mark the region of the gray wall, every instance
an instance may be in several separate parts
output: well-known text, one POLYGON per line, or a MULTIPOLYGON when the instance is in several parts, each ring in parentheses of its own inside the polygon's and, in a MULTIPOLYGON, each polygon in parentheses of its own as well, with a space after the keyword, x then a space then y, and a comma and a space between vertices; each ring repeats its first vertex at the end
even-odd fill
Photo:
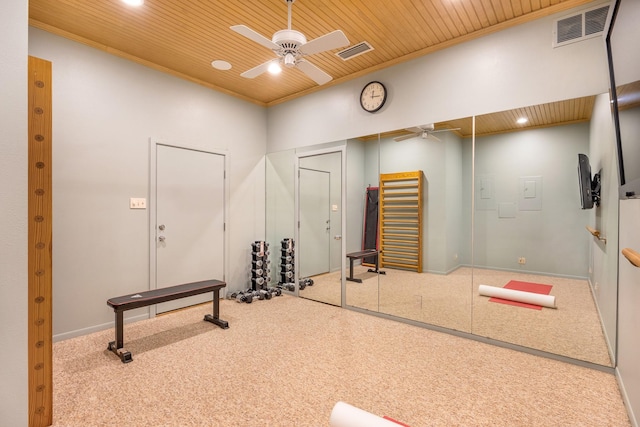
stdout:
POLYGON ((483 267, 533 272, 576 277, 586 277, 588 269, 588 256, 590 235, 584 228, 589 224, 590 212, 581 210, 577 174, 577 153, 589 153, 589 123, 583 123, 476 138, 475 172, 476 176, 476 191, 474 239, 474 265, 483 267), (523 177, 540 177, 541 181, 536 187, 536 195, 541 199, 537 210, 525 210, 532 199, 523 199, 520 188, 523 177), (499 205, 505 203, 514 207, 513 217, 499 217, 499 205), (490 179, 493 189, 482 199, 479 190, 482 179, 490 179), (518 264, 518 257, 526 257, 526 265, 518 264))
POLYGON ((53 229, 54 339, 61 339, 112 326, 113 312, 105 305, 108 298, 150 288, 148 210, 129 210, 129 197, 149 197, 149 138, 204 149, 225 151, 228 156, 227 177, 230 183, 230 203, 227 230, 232 237, 227 253, 230 260, 226 278, 229 289, 245 288, 251 241, 264 238, 264 155, 266 147, 266 113, 265 109, 45 32, 32 28, 29 35, 29 54, 53 61, 53 229))
POLYGON ((27 300, 27 146, 27 75, 28 37, 26 24, 28 17, 28 0, 3 0, 0 4, 0 94, 1 100, 0 105, 0 217, 3 231, 0 249, 0 340, 3 344, 0 348, 0 419, 3 426, 27 426, 27 391, 28 382, 27 321, 28 317, 27 300))
MULTIPOLYGON (((638 426, 640 421, 640 352, 640 308, 640 269, 633 267, 623 256, 619 256, 618 355, 618 363, 617 372, 622 391, 629 407, 633 425, 638 426)), ((640 80, 640 58, 637 45, 640 38, 640 27, 638 23, 640 19, 640 2, 635 0, 623 0, 623 9, 617 18, 615 38, 630 52, 636 53, 623 56, 628 62, 624 63, 616 63, 616 84, 622 84, 640 80)), ((640 199, 620 201, 619 210, 619 244, 620 248, 628 247, 640 252, 640 199)))
POLYGON ((601 172, 601 202, 599 207, 595 207, 589 214, 589 225, 600 231, 606 242, 593 238, 589 238, 589 278, 594 296, 601 316, 608 345, 611 354, 615 353, 616 341, 618 266, 618 256, 619 252, 618 241, 618 189, 619 183, 616 150, 609 95, 605 93, 597 96, 592 114, 589 133, 589 156, 592 172, 601 172))

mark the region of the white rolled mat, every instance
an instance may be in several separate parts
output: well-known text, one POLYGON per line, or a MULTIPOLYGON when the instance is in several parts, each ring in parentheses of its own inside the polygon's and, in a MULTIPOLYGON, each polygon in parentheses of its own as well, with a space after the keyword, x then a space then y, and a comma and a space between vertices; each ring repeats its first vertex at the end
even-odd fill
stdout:
POLYGON ((535 293, 515 290, 485 285, 479 285, 479 294, 485 296, 494 297, 519 302, 533 304, 550 308, 556 308, 556 301, 555 296, 535 293))
POLYGON ((398 427, 398 424, 348 404, 338 401, 331 412, 330 421, 330 427, 398 427))

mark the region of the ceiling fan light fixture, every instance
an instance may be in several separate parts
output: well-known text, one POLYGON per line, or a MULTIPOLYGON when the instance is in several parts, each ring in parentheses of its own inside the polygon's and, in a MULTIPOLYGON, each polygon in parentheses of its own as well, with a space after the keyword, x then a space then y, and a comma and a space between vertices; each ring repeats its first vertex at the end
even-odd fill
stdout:
POLYGON ((288 68, 294 67, 296 63, 295 58, 295 56, 291 53, 287 53, 284 57, 284 65, 288 68))
POLYGON ((269 64, 268 69, 269 73, 275 75, 279 74, 282 70, 282 69, 278 61, 274 61, 269 64))
POLYGON ((122 0, 122 2, 128 5, 136 7, 141 6, 144 4, 144 0, 122 0))

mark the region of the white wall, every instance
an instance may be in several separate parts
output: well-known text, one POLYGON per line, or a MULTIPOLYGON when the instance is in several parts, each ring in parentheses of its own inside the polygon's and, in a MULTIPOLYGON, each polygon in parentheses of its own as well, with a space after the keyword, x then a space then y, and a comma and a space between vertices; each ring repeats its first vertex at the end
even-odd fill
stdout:
POLYGON ((229 289, 245 288, 251 241, 264 238, 264 163, 266 123, 265 109, 45 32, 31 28, 29 35, 29 50, 31 55, 53 61, 53 238, 54 338, 59 339, 111 326, 114 314, 105 303, 108 298, 149 288, 149 241, 148 210, 129 210, 129 197, 149 197, 149 138, 205 149, 225 151, 229 156, 227 177, 230 182, 230 217, 228 221, 230 270, 225 274, 229 289))
POLYGON ((0 4, 0 88, 0 204, 0 217, 3 231, 0 246, 0 350, 0 418, 2 425, 21 427, 28 425, 27 321, 28 317, 27 294, 28 285, 27 268, 27 240, 28 236, 27 219, 27 140, 28 136, 27 107, 27 75, 28 35, 27 30, 28 0, 3 0, 0 4))

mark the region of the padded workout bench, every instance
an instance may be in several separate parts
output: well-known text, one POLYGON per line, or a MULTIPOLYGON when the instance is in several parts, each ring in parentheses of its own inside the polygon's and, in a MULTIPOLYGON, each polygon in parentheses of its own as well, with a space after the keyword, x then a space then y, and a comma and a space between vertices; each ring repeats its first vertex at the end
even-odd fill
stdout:
POLYGON ((370 257, 375 255, 375 269, 369 269, 366 271, 381 274, 387 274, 383 271, 379 270, 379 261, 378 257, 379 253, 376 249, 367 249, 362 251, 350 253, 346 255, 349 259, 350 263, 349 276, 345 280, 352 281, 359 283, 362 283, 362 279, 356 278, 353 277, 353 265, 354 259, 361 259, 370 257))
POLYGON ((123 363, 127 363, 133 361, 131 353, 123 349, 123 329, 124 311, 205 293, 209 292, 213 292, 213 315, 208 314, 204 316, 204 320, 215 324, 224 329, 228 328, 228 322, 219 318, 219 299, 220 289, 226 287, 226 283, 218 280, 207 280, 198 282, 184 284, 137 293, 109 299, 106 304, 114 309, 115 315, 115 328, 116 340, 108 343, 108 350, 112 351, 120 358, 123 363))

